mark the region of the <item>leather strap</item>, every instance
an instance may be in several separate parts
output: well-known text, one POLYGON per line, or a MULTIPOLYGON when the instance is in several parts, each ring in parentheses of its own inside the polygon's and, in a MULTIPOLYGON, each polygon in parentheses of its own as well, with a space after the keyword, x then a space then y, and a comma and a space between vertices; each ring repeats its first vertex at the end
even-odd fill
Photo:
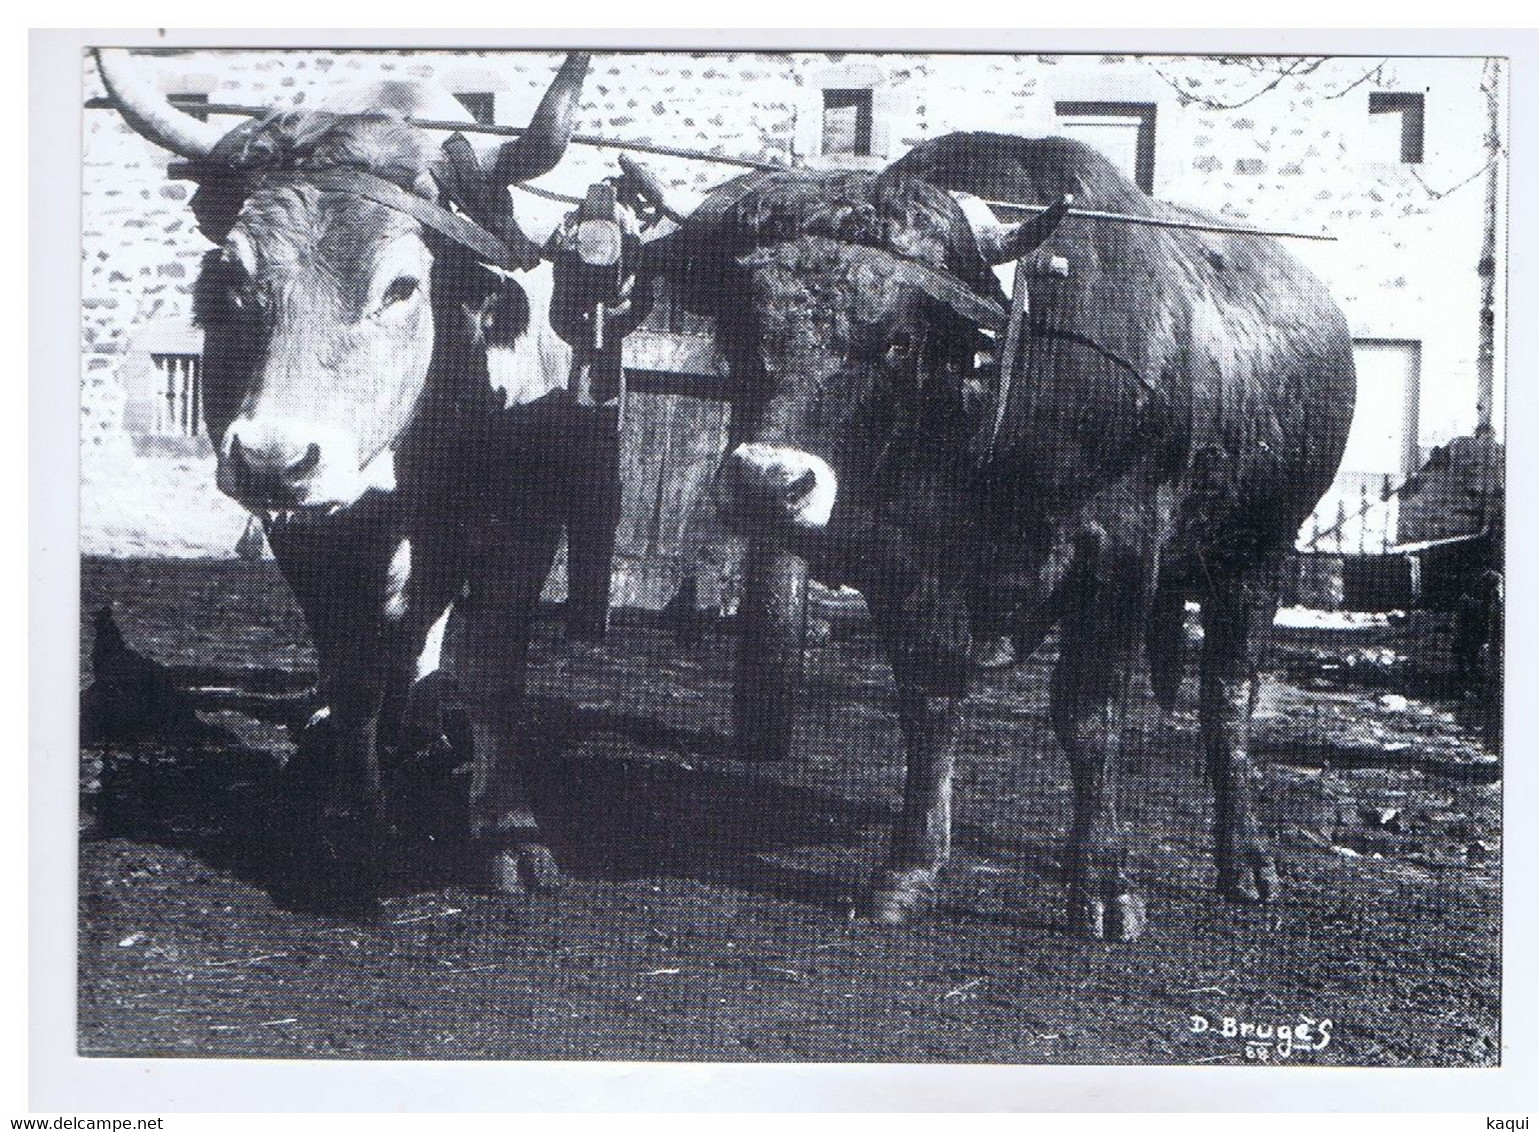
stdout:
POLYGON ((1010 313, 998 363, 999 377, 994 417, 989 436, 985 459, 993 458, 1008 406, 1016 373, 1021 360, 1021 338, 1025 319, 1029 311, 1028 269, 1024 259, 1018 259, 1015 266, 1010 313))
POLYGON ((287 174, 260 180, 263 187, 287 184, 312 186, 320 191, 345 193, 367 199, 410 216, 425 226, 470 249, 489 263, 511 270, 521 269, 525 264, 502 239, 466 216, 453 212, 376 175, 350 169, 333 169, 287 174))

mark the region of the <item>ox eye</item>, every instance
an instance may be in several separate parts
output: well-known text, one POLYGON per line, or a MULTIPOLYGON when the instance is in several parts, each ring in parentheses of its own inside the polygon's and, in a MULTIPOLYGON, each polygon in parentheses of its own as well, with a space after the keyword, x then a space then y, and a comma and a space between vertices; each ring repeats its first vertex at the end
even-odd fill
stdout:
POLYGON ((244 313, 258 308, 259 302, 253 286, 249 279, 242 277, 233 282, 227 289, 225 296, 229 309, 237 313, 244 313))
POLYGON ((405 301, 413 297, 419 291, 420 285, 418 279, 408 276, 401 276, 394 280, 387 288, 382 296, 381 307, 388 307, 405 301))
POLYGON ((235 249, 227 246, 223 250, 212 278, 220 279, 225 300, 229 307, 237 311, 245 310, 251 303, 252 280, 246 266, 235 249))
POLYGON ((914 345, 912 337, 908 333, 901 332, 893 336, 887 351, 887 362, 892 365, 900 365, 912 359, 914 352, 914 345))

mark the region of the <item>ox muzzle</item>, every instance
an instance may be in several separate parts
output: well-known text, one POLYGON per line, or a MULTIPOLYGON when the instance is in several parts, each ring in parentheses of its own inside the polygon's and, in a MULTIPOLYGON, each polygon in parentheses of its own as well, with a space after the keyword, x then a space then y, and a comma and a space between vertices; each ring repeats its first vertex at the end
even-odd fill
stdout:
POLYGON ((745 531, 765 523, 770 526, 787 525, 800 530, 819 531, 828 525, 838 494, 838 478, 832 467, 820 457, 795 447, 758 442, 742 443, 726 456, 719 476, 728 518, 745 531))
POLYGON ((253 418, 236 420, 227 430, 219 451, 218 487, 253 512, 266 513, 305 510, 334 511, 353 504, 370 490, 390 491, 395 487, 393 452, 387 448, 366 461, 361 460, 359 439, 343 428, 293 419, 253 418))

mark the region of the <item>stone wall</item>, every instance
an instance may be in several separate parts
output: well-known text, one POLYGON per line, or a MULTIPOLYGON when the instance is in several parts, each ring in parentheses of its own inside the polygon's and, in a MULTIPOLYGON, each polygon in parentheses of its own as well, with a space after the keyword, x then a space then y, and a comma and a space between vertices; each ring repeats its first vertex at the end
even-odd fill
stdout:
MULTIPOLYGON (((1347 312, 1356 337, 1422 342, 1420 441, 1425 448, 1468 432, 1474 426, 1485 167, 1482 59, 1273 60, 1137 56, 843 55, 815 53, 639 53, 598 55, 583 93, 578 132, 775 161, 818 164, 823 88, 871 85, 877 93, 876 166, 925 139, 962 127, 1034 134, 1058 132, 1059 101, 1123 101, 1157 105, 1155 194, 1257 225, 1335 234, 1338 244, 1290 243, 1326 281, 1347 312), (1425 161, 1413 167, 1395 159, 1392 116, 1367 113, 1371 90, 1422 91, 1426 97, 1425 161)), ((125 425, 146 388, 145 353, 165 339, 188 335, 189 287, 208 245, 191 222, 188 184, 166 179, 167 158, 107 111, 86 111, 83 160, 82 401, 82 549, 107 554, 229 554, 244 522, 241 511, 215 491, 207 447, 147 455, 125 425)), ((525 124, 561 55, 550 52, 213 51, 168 53, 153 63, 163 89, 238 104, 307 106, 374 79, 405 79, 495 95, 498 121, 525 124)), ((574 194, 614 169, 612 150, 574 146, 567 161, 537 185, 574 194)), ((735 174, 733 167, 651 155, 645 162, 674 188, 704 189, 735 174)), ((565 207, 520 195, 520 207, 536 235, 554 225, 565 207)), ((91 60, 85 60, 84 94, 102 93, 91 60)))

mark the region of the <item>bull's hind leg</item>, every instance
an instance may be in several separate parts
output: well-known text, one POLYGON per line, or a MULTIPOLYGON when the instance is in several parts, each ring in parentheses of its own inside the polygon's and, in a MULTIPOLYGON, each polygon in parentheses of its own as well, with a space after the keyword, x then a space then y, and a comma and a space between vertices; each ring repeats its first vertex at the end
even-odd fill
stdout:
POLYGON ((496 887, 507 892, 554 888, 560 884, 559 869, 539 830, 519 754, 520 725, 524 720, 527 655, 537 604, 556 551, 561 529, 553 520, 514 525, 501 521, 490 523, 472 548, 471 594, 465 614, 464 654, 457 664, 466 696, 475 750, 471 793, 471 832, 496 887))
POLYGON ((1149 569, 1142 555, 1108 547, 1101 537, 1083 539, 1069 588, 1051 697, 1054 730, 1069 759, 1073 793, 1073 810, 1066 873, 1070 930, 1094 939, 1129 941, 1140 936, 1146 922, 1145 903, 1126 878, 1124 834, 1117 814, 1119 756, 1128 713, 1146 603, 1149 569))
POLYGON ((1270 900, 1278 891, 1278 879, 1271 849, 1255 811, 1254 782, 1257 773, 1250 757, 1250 726, 1257 693, 1257 655, 1275 616, 1277 601, 1274 588, 1264 583, 1270 575, 1260 569, 1246 576, 1215 579, 1203 601, 1204 640, 1201 663, 1200 724, 1206 763, 1215 793, 1215 850, 1220 892, 1228 899, 1245 903, 1270 900))

